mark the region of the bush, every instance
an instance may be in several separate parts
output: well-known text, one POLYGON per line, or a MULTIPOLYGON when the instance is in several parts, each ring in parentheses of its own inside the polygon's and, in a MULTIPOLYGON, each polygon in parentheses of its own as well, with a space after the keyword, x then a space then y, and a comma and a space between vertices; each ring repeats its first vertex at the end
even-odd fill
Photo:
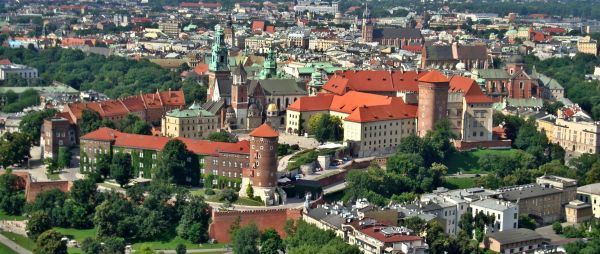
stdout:
POLYGON ((220 194, 219 197, 219 201, 224 201, 232 203, 236 201, 238 199, 238 195, 234 190, 230 189, 223 189, 220 194))
POLYGON ((556 234, 562 234, 563 230, 563 228, 560 222, 557 221, 552 224, 552 228, 556 234))
POLYGON ((207 188, 204 193, 206 194, 204 195, 215 195, 215 191, 211 188, 207 188))

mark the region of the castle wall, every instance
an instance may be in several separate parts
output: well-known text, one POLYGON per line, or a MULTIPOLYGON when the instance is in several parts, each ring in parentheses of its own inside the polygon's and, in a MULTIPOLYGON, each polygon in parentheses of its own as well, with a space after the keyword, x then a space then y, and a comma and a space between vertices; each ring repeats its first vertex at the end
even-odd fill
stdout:
POLYGON ((231 225, 235 222, 238 217, 240 218, 240 224, 242 227, 253 223, 262 231, 269 228, 275 229, 283 239, 286 235, 284 229, 285 222, 289 219, 296 221, 301 218, 301 209, 272 209, 270 210, 231 211, 219 211, 213 210, 211 223, 209 226, 209 237, 216 240, 219 243, 225 243, 230 242, 229 229, 231 225))

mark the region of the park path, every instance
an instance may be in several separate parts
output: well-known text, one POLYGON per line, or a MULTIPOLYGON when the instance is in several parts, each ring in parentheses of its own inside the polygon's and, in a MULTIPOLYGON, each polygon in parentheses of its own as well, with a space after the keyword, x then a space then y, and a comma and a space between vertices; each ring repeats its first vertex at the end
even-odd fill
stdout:
POLYGON ((0 234, 0 242, 10 248, 16 252, 20 254, 32 254, 32 252, 28 250, 25 249, 16 243, 6 237, 5 236, 0 234))

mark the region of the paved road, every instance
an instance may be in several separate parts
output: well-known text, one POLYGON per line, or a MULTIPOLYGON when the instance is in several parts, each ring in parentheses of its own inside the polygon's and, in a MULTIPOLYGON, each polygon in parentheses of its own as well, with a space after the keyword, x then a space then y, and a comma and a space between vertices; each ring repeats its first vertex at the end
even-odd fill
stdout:
POLYGON ((1 243, 12 249, 16 252, 20 254, 32 254, 32 252, 28 250, 25 249, 3 235, 0 234, 0 243, 1 243))

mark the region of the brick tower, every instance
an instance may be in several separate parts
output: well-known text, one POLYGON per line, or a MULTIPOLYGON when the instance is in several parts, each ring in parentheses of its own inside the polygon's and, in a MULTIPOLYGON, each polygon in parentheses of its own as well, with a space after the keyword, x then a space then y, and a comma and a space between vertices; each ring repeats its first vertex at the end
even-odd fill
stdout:
POLYGON ((250 153, 249 168, 243 168, 242 182, 240 192, 240 196, 247 196, 246 192, 248 185, 252 185, 254 196, 259 196, 266 205, 277 205, 285 202, 285 192, 277 188, 278 181, 277 171, 278 163, 277 158, 278 132, 267 124, 263 124, 249 133, 250 139, 250 153))
POLYGON ((365 9, 363 13, 362 26, 361 35, 363 42, 373 42, 373 33, 374 27, 371 19, 370 14, 368 7, 368 4, 365 4, 365 9))
POLYGON ((418 91, 419 89, 418 100, 418 117, 417 115, 418 124, 417 128, 419 136, 424 137, 428 130, 432 130, 436 122, 447 117, 447 107, 448 97, 449 81, 447 77, 438 71, 433 70, 419 78, 418 91))

